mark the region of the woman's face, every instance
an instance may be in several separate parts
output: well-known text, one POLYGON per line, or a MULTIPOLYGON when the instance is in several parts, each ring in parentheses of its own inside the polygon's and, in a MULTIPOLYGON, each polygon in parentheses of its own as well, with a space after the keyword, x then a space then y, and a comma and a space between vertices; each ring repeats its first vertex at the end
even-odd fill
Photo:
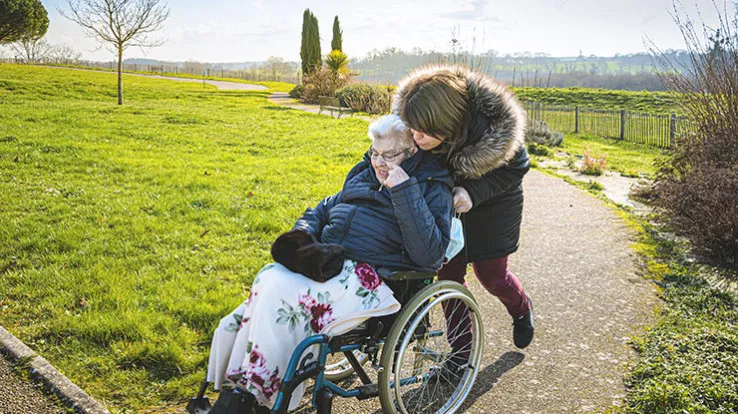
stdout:
POLYGON ((413 138, 416 143, 422 150, 427 151, 434 149, 443 143, 443 139, 434 137, 417 130, 411 129, 413 138))
POLYGON ((370 150, 371 164, 375 171, 376 176, 380 183, 384 183, 388 176, 390 169, 401 164, 406 159, 418 150, 413 146, 408 147, 401 139, 388 138, 377 140, 374 142, 370 150))

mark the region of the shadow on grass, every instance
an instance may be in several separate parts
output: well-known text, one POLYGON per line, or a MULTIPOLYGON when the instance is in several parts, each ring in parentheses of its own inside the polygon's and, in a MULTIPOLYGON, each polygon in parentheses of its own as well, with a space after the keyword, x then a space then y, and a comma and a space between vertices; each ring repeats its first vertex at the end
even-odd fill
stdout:
POLYGON ((269 106, 265 106, 262 108, 266 110, 279 111, 286 111, 293 110, 293 108, 286 107, 282 106, 271 105, 269 106))

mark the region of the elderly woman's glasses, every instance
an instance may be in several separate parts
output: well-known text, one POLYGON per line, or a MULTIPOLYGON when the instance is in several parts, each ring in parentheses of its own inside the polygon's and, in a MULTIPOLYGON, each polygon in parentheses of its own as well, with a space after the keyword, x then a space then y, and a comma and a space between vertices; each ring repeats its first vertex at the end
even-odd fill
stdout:
POLYGON ((393 162, 403 154, 410 150, 412 148, 407 148, 403 149, 398 152, 394 153, 389 153, 381 154, 372 147, 370 147, 369 152, 370 158, 374 160, 381 158, 386 162, 393 162))

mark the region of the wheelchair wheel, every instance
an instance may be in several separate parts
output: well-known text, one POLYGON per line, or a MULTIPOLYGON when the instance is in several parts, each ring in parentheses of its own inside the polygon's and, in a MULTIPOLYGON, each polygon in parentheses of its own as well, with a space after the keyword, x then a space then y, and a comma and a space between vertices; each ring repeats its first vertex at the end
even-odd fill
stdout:
POLYGON ((383 412, 408 414, 427 413, 452 413, 459 409, 470 392, 479 370, 484 342, 481 314, 471 293, 460 283, 449 281, 441 281, 426 287, 413 296, 400 312, 385 342, 381 358, 381 370, 378 377, 379 395, 383 412), (445 314, 454 315, 453 323, 447 325, 445 314))
MULTIPOLYGON (((342 381, 354 374, 354 370, 345 356, 341 353, 337 353, 328 356, 324 373, 325 379, 329 380, 333 382, 342 381)), ((368 361, 369 356, 358 350, 353 351, 353 352, 359 363, 363 365, 368 361)))

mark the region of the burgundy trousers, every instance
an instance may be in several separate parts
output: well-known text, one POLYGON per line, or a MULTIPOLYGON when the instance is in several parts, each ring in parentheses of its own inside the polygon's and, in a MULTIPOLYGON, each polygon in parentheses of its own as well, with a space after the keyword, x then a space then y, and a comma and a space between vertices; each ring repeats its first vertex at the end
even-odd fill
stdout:
MULTIPOLYGON (((519 280, 508 268, 508 256, 490 259, 471 263, 477 278, 486 290, 498 298, 504 305, 510 315, 515 319, 528 313, 530 306, 528 299, 519 280)), ((459 302, 449 301, 444 308, 447 326, 447 334, 450 345, 456 354, 461 357, 467 358, 471 340, 471 321, 468 309, 459 302)), ((444 265, 438 272, 438 279, 455 281, 467 286, 465 279, 467 264, 466 260, 461 253, 444 265)))

